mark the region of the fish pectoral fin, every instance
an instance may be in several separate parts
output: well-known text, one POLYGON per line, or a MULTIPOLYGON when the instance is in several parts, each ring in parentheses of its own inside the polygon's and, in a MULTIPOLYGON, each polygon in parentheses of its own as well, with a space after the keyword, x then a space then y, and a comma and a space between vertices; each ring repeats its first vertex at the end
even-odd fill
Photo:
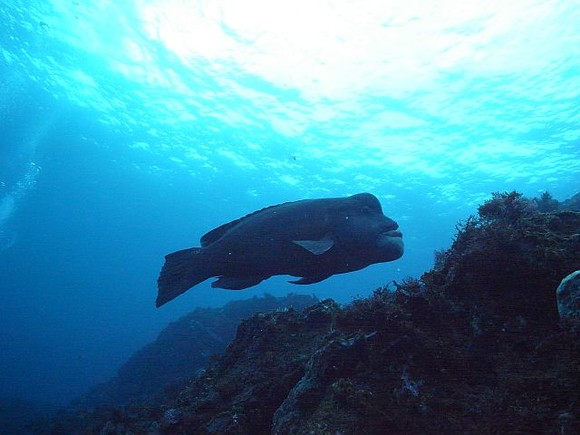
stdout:
POLYGON ((319 240, 305 240, 293 241, 293 243, 298 245, 304 248, 310 252, 315 255, 321 255, 331 249, 334 244, 334 240, 329 233, 325 237, 319 240))
POLYGON ((305 285, 310 284, 317 283, 326 279, 332 275, 320 275, 318 276, 311 276, 303 277, 297 280, 293 281, 287 281, 290 283, 300 285, 305 285))
POLYGON ((221 288, 231 290, 239 290, 254 286, 258 284, 265 279, 269 278, 265 276, 220 276, 216 281, 212 282, 211 287, 214 288, 221 288))

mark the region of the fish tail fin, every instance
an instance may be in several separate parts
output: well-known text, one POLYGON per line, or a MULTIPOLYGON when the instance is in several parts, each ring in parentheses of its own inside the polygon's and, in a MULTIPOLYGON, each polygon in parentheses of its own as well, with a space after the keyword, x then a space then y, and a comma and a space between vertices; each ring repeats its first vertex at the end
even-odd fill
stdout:
POLYGON ((165 262, 160 273, 158 280, 158 295, 156 301, 156 306, 159 307, 170 301, 211 276, 206 269, 205 262, 200 254, 201 248, 191 248, 172 253, 165 256, 165 262))

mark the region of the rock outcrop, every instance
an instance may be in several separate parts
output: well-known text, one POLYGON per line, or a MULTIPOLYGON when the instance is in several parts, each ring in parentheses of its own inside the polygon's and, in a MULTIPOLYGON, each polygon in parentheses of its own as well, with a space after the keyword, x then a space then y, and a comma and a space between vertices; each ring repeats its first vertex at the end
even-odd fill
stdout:
POLYGON ((580 319, 580 270, 577 270, 564 278, 561 282, 557 289, 557 302, 558 312, 561 318, 565 319, 568 318, 576 318, 580 319))
POLYGON ((239 323, 244 319, 258 312, 264 312, 291 307, 300 310, 318 301, 314 296, 290 294, 285 297, 274 297, 269 295, 231 302, 219 308, 199 308, 167 326, 159 335, 157 339, 137 352, 120 368, 117 376, 110 381, 98 386, 75 402, 74 406, 78 408, 87 408, 97 405, 125 405, 133 403, 144 405, 155 402, 167 389, 177 389, 208 366, 211 357, 221 354, 234 337, 239 323))
POLYGON ((292 308, 254 315, 241 323, 227 351, 187 385, 148 406, 104 407, 84 417, 84 427, 66 425, 62 419, 53 421, 52 429, 73 433, 117 434, 126 433, 173 434, 356 434, 527 433, 580 434, 580 319, 559 319, 555 293, 561 279, 580 267, 580 213, 567 210, 543 212, 516 192, 497 194, 479 208, 479 214, 461 225, 451 249, 436 254, 435 267, 418 279, 410 279, 376 290, 374 295, 342 307, 327 299, 300 312, 292 308))

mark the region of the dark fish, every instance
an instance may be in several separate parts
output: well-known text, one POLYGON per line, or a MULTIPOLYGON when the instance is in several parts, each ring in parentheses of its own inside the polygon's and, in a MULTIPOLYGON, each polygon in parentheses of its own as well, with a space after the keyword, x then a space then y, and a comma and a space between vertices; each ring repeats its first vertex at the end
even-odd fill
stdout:
POLYGON ((308 284, 320 282, 335 274, 351 272, 364 268, 372 264, 396 260, 403 255, 404 247, 397 223, 383 214, 380 203, 373 194, 362 193, 345 198, 335 198, 303 200, 268 207, 221 226, 205 234, 201 239, 201 246, 175 252, 167 255, 158 280, 158 295, 156 303, 158 307, 177 297, 192 287, 211 277, 219 277, 211 286, 233 290, 239 290, 253 286, 274 275, 290 275, 301 278, 290 282, 296 284, 308 284))

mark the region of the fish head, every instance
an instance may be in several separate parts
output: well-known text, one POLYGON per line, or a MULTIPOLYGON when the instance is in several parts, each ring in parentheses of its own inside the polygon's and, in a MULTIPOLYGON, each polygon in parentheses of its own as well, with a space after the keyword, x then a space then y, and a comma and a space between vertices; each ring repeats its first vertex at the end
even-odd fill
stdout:
POLYGON ((369 193, 360 193, 347 198, 337 211, 334 224, 334 234, 345 248, 362 252, 373 262, 384 262, 396 260, 402 256, 404 251, 404 245, 401 232, 398 230, 399 226, 395 221, 384 215, 380 203, 376 197, 369 193))

